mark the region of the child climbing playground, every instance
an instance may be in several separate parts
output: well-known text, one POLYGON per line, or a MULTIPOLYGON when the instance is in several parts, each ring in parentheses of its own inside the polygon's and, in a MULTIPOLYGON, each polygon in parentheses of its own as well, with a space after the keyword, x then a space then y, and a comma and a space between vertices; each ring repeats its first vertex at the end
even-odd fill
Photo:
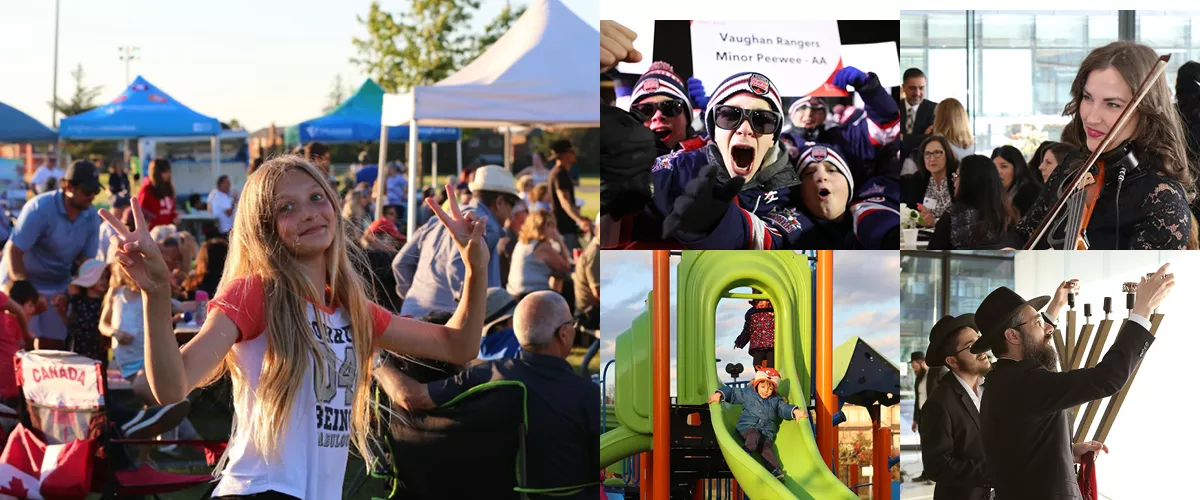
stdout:
POLYGON ((725 384, 710 396, 708 404, 723 400, 729 403, 744 405, 736 427, 738 432, 744 439, 744 448, 751 453, 760 453, 762 457, 772 468, 772 475, 782 481, 786 479, 774 449, 774 442, 780 426, 780 420, 801 420, 807 418, 807 413, 795 405, 787 403, 777 392, 780 377, 778 371, 768 367, 759 367, 749 387, 731 387, 725 384))
MULTIPOLYGON (((764 366, 774 368, 774 334, 775 330, 774 319, 775 314, 770 299, 750 299, 751 308, 745 313, 745 320, 742 332, 735 341, 734 345, 735 349, 741 349, 749 345, 749 352, 753 359, 753 366, 758 367, 764 366)), ((753 289, 753 293, 760 293, 757 289, 753 289)))
POLYGON ((604 404, 601 416, 600 461, 607 500, 657 500, 703 498, 707 500, 888 500, 898 476, 899 368, 887 360, 897 355, 899 258, 895 252, 689 251, 602 251, 602 265, 612 278, 600 307, 607 334, 601 337, 601 381, 604 404), (752 366, 742 348, 748 348, 756 362, 752 366))

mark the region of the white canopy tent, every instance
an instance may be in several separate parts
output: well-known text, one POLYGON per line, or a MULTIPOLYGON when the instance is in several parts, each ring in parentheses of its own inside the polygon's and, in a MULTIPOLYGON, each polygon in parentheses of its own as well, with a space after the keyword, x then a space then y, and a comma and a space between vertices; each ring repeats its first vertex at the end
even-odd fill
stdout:
MULTIPOLYGON (((382 126, 415 125, 505 129, 505 168, 511 167, 511 128, 521 126, 599 127, 599 93, 594 60, 583 55, 594 54, 599 44, 599 32, 577 16, 558 0, 533 0, 525 12, 498 41, 466 67, 432 86, 414 88, 406 94, 384 94, 382 126)), ((416 226, 417 148, 416 126, 411 126, 408 147, 408 166, 409 170, 407 234, 412 235, 416 226)), ((377 186, 382 197, 386 193, 385 169, 381 168, 377 186)), ((379 159, 384 163, 387 145, 385 136, 381 141, 379 159)))

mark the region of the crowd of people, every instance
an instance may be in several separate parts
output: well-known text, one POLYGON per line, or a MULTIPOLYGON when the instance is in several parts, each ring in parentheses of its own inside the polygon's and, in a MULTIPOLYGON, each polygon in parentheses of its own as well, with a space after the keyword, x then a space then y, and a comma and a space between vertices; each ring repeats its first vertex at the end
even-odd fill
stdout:
POLYGON ((590 484, 598 466, 598 388, 565 361, 577 341, 586 347, 599 327, 599 239, 575 198, 573 145, 562 139, 553 144, 553 167, 528 170, 517 176, 499 166, 473 168, 441 192, 424 189, 419 207, 407 207, 404 166, 390 162, 385 194, 373 186, 377 169, 364 154, 344 183, 331 171, 329 146, 311 142, 295 153, 252 163, 242 193, 235 191, 228 176, 220 176, 210 194, 187 203, 208 210, 215 222, 197 235, 179 229, 180 213, 168 159, 151 160, 144 181, 133 188, 120 166, 109 170, 109 209, 97 211, 93 203, 104 191, 96 165, 83 159, 72 163, 21 209, 0 259, 0 364, 0 402, 15 409, 19 395, 11 364, 18 349, 61 349, 97 360, 127 380, 145 408, 119 422, 130 437, 150 437, 179 425, 181 439, 197 438, 187 419, 191 391, 214 381, 214 368, 233 369, 235 426, 217 495, 278 494, 269 498, 339 498, 350 443, 367 457, 367 394, 375 345, 407 359, 441 362, 441 377, 455 381, 432 392, 432 404, 412 406, 406 370, 383 370, 380 385, 397 407, 428 409, 488 380, 521 380, 537 397, 529 397, 530 426, 561 429, 561 443, 541 441, 531 444, 531 464, 544 487, 590 484), (324 353, 342 367, 318 393, 317 410, 348 412, 351 424, 334 437, 308 407, 315 403, 297 392, 325 362, 291 364, 282 360, 307 359, 309 353, 324 353), (306 466, 284 468, 268 456, 314 455, 306 466), (153 329, 163 325, 190 326, 195 335, 179 348, 174 331, 153 329), (418 211, 419 229, 407 236, 401 221, 410 208, 418 211), (387 205, 376 220, 374 206, 382 200, 387 205), (531 198, 538 189, 545 191, 544 200, 531 198), (564 454, 561 449, 593 451, 564 454))
MULTIPOLYGON (((729 76, 707 93, 703 82, 694 77, 684 80, 667 62, 655 61, 633 86, 629 112, 610 106, 602 108, 604 172, 601 207, 612 228, 606 247, 627 249, 673 247, 699 249, 893 249, 899 247, 899 116, 896 103, 874 73, 853 67, 841 68, 832 78, 832 85, 841 89, 852 87, 865 104, 861 110, 814 95, 783 97, 773 81, 761 72, 742 72, 729 76)), ((620 62, 640 62, 641 54, 631 45, 637 34, 616 22, 601 23, 601 74, 620 62)))
POLYGON ((1174 103, 1165 79, 1152 80, 1143 100, 1129 114, 1127 125, 1117 130, 1117 122, 1140 89, 1136 87, 1151 71, 1160 58, 1150 47, 1133 42, 1115 42, 1090 52, 1079 68, 1063 113, 1070 119, 1058 141, 1044 141, 1027 157, 1013 145, 1001 145, 988 154, 977 152, 967 109, 953 97, 937 102, 926 99, 927 76, 918 68, 910 68, 903 73, 902 130, 902 204, 919 212, 918 226, 931 231, 928 249, 985 249, 1022 248, 1029 242, 1036 248, 1153 249, 1197 249, 1197 177, 1200 167, 1200 62, 1189 61, 1178 67, 1174 103), (1078 186, 1070 181, 1109 134, 1108 142, 1078 186), (1049 231, 1035 242, 1031 241, 1045 221, 1049 231), (1064 208, 1056 214, 1049 213, 1064 196, 1064 208))

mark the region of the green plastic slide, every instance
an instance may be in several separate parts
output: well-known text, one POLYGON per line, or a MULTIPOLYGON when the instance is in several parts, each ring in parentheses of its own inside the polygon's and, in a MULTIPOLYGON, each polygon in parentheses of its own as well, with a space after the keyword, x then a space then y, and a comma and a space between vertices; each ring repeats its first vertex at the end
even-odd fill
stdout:
MULTIPOLYGON (((755 287, 771 298, 776 314, 776 367, 782 378, 780 393, 791 403, 807 402, 811 368, 806 354, 811 348, 811 272, 805 255, 782 251, 685 251, 677 273, 677 356, 676 371, 677 403, 684 405, 703 405, 720 384, 715 361, 715 307, 729 289, 747 286, 755 287)), ((752 455, 745 451, 735 428, 741 405, 709 404, 715 436, 729 468, 748 497, 757 500, 832 499, 857 499, 856 495, 846 488, 821 460, 809 422, 783 421, 775 446, 787 477, 782 483, 752 455)), ((619 460, 651 449, 650 408, 652 383, 650 364, 651 317, 648 311, 635 320, 630 330, 618 336, 616 348, 617 382, 615 413, 622 426, 601 435, 601 467, 608 467, 619 460)))
MULTIPOLYGON (((677 369, 678 400, 680 404, 703 404, 720 383, 715 362, 715 308, 725 292, 736 287, 751 286, 770 296, 775 312, 776 331, 775 344, 776 368, 781 377, 780 392, 788 401, 804 405, 809 399, 808 390, 811 370, 807 365, 812 336, 810 316, 814 299, 811 294, 811 271, 805 255, 778 251, 764 252, 709 251, 705 252, 685 252, 678 271, 677 311, 678 353, 677 369)), ((714 402, 710 407, 714 430, 720 449, 740 487, 754 500, 829 499, 857 499, 856 495, 843 485, 822 461, 809 422, 783 421, 775 446, 787 478, 781 483, 754 457, 742 448, 743 441, 734 429, 741 407, 714 402)))

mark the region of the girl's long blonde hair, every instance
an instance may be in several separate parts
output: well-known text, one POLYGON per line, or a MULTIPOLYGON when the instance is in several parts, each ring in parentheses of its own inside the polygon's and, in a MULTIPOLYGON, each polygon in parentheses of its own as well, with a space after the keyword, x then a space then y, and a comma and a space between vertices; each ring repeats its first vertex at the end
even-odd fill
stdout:
POLYGON ((974 146, 974 138, 970 130, 968 113, 960 102, 953 98, 948 98, 939 102, 935 108, 935 113, 933 125, 933 134, 944 135, 954 146, 965 149, 974 146))
MULTIPOLYGON (((282 241, 276 230, 275 192, 279 184, 289 175, 309 175, 320 185, 328 201, 336 210, 338 196, 321 172, 308 161, 298 155, 286 155, 266 161, 245 184, 232 232, 233 238, 220 287, 238 278, 256 277, 261 279, 265 301, 263 311, 251 311, 265 316, 267 344, 253 414, 238 416, 233 432, 250 432, 249 439, 268 459, 279 458, 278 429, 287 427, 290 412, 309 373, 309 367, 316 359, 323 367, 328 360, 328 351, 314 335, 307 316, 308 300, 322 301, 326 294, 307 279, 288 242, 282 241)), ((345 242, 354 240, 343 218, 335 217, 332 243, 325 253, 331 300, 344 310, 350 318, 354 358, 345 360, 356 367, 351 414, 351 442, 367 460, 374 456, 369 445, 370 427, 368 410, 373 349, 373 324, 367 292, 352 263, 365 261, 361 250, 345 242)), ((207 383, 217 380, 227 371, 232 374, 235 391, 249 391, 243 372, 230 353, 210 376, 207 383)), ((325 331, 323 314, 315 314, 318 329, 325 331)))

